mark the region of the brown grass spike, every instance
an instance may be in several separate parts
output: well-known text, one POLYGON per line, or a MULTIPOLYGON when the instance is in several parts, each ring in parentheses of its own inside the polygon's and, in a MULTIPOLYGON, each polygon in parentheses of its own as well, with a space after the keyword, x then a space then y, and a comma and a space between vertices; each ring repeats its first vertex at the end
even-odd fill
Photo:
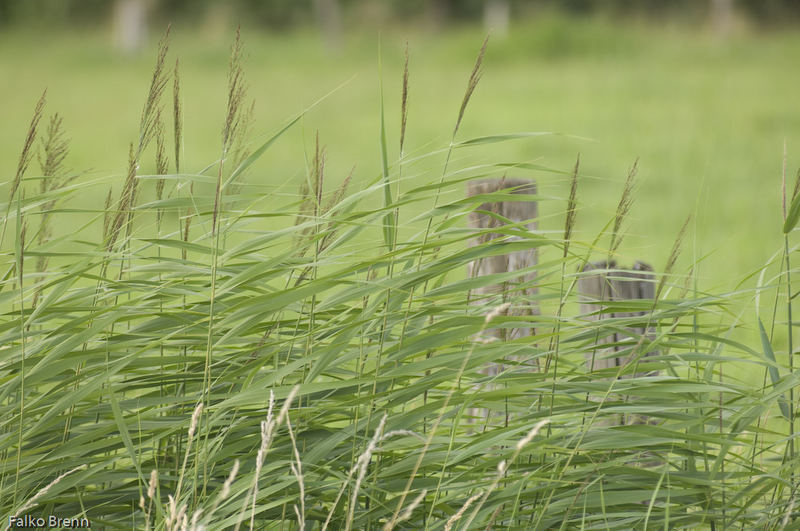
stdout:
POLYGON ((314 194, 315 198, 314 213, 315 217, 320 215, 321 204, 324 181, 325 149, 320 147, 319 138, 319 130, 316 133, 316 141, 314 165, 314 194))
MULTIPOLYGON (((160 109, 157 114, 156 125, 156 173, 161 176, 166 175, 168 171, 169 162, 166 153, 164 134, 164 124, 161 115, 160 109)), ((156 181, 156 198, 160 201, 163 197, 165 182, 163 177, 156 181)), ((157 222, 159 226, 164 214, 163 208, 159 207, 157 214, 157 222)))
MULTIPOLYGON (((66 179, 63 164, 69 148, 69 140, 65 138, 62 126, 62 118, 56 113, 50 119, 46 138, 42 139, 42 146, 38 158, 43 178, 40 182, 40 193, 44 194, 50 191, 58 189, 74 178, 66 179)), ((42 214, 38 239, 40 245, 49 239, 50 235, 49 219, 51 211, 55 203, 54 198, 42 204, 41 208, 42 214)), ((47 257, 40 256, 39 261, 47 257)), ((39 271, 43 269, 36 267, 39 271)))
POLYGON ((580 162, 580 155, 578 155, 574 168, 571 180, 570 192, 567 207, 567 212, 565 224, 564 239, 564 246, 563 257, 567 256, 572 233, 574 227, 577 211, 577 194, 578 178, 580 162))
POLYGON ((229 66, 228 85, 228 95, 226 115, 226 119, 224 124, 222 137, 223 143, 223 153, 226 154, 232 147, 242 124, 242 115, 240 111, 246 94, 246 88, 244 84, 244 74, 242 66, 242 45, 240 28, 237 28, 235 39, 232 48, 229 66))
POLYGON ((36 104, 33 117, 32 117, 20 157, 15 177, 12 183, 9 195, 9 205, 13 200, 19 187, 23 176, 26 171, 32 156, 32 148, 36 137, 38 125, 41 119, 46 101, 46 88, 36 104))
MULTIPOLYGON (((38 158, 43 178, 40 181, 40 191, 42 195, 61 188, 73 180, 76 176, 66 177, 66 171, 64 167, 64 161, 69 149, 69 140, 65 137, 62 126, 62 117, 56 113, 50 119, 46 137, 41 141, 42 145, 38 158)), ((50 239, 51 235, 50 218, 57 199, 51 199, 41 204, 41 218, 37 241, 40 246, 50 239)), ((36 271, 40 273, 47 269, 50 257, 43 253, 38 256, 36 264, 36 271)), ((41 294, 41 285, 34 294, 32 306, 35 307, 41 294)))
POLYGON ((118 240, 121 231, 129 214, 135 198, 136 190, 137 153, 132 142, 129 147, 129 159, 128 172, 118 201, 116 210, 109 228, 109 233, 106 244, 106 248, 109 252, 118 240))
POLYGON ((609 251, 611 255, 617 250, 623 238, 622 232, 622 225, 630 211, 634 197, 635 179, 638 172, 638 157, 628 173, 622 194, 616 209, 613 228, 610 249, 609 251))
POLYGON ((32 155, 31 149, 35 141, 38 125, 42 115, 44 106, 46 102, 46 88, 42 94, 35 107, 34 112, 26 137, 19 160, 17 170, 14 178, 11 184, 6 214, 3 224, 2 234, 0 234, 0 247, 2 247, 13 200, 20 186, 23 176, 26 171, 32 155))
MULTIPOLYGON (((158 175, 165 175, 168 171, 169 162, 166 153, 164 134, 165 127, 161 115, 160 109, 157 113, 155 130, 156 142, 156 171, 158 175)), ((159 180, 158 182, 161 186, 161 191, 163 194, 163 180, 159 180)), ((157 197, 161 198, 160 192, 157 197)), ((157 192, 158 190, 158 184, 157 185, 157 192)))
POLYGON ((180 101, 180 89, 179 66, 179 60, 176 58, 173 77, 173 122, 174 144, 174 151, 176 172, 180 173, 180 152, 182 137, 182 113, 180 101))
POLYGON ((160 100, 167 83, 168 79, 165 73, 165 63, 166 57, 169 47, 169 39, 170 27, 168 27, 164 35, 160 41, 158 51, 155 68, 152 75, 151 82, 142 112, 140 123, 140 136, 136 154, 137 161, 152 139, 155 134, 158 120, 160 100))
POLYGON ((403 73, 401 100, 401 119, 400 144, 400 151, 402 157, 406 128, 407 123, 408 105, 409 60, 409 53, 408 44, 406 41, 405 52, 405 57, 403 73))
POLYGON ((243 113, 242 109, 246 93, 242 63, 242 52, 241 31, 238 27, 232 48, 229 66, 228 83, 228 94, 226 116, 222 133, 222 158, 220 163, 215 194, 214 207, 212 217, 212 237, 216 232, 216 228, 222 191, 222 185, 223 167, 227 158, 231 152, 241 152, 239 145, 251 119, 248 112, 243 113))
POLYGON ((691 215, 689 215, 684 222, 675 241, 657 288, 654 301, 658 300, 664 286, 668 277, 672 272, 680 254, 681 247, 691 219, 691 215))
POLYGON ((110 235, 111 209, 112 199, 113 193, 113 189, 111 186, 108 191, 104 205, 103 233, 103 241, 107 241, 110 235))
POLYGON ((482 63, 488 43, 489 37, 487 34, 479 53, 476 62, 470 75, 464 97, 462 101, 457 120, 453 133, 454 138, 458 130, 468 103, 481 77, 483 72, 481 67, 482 63))

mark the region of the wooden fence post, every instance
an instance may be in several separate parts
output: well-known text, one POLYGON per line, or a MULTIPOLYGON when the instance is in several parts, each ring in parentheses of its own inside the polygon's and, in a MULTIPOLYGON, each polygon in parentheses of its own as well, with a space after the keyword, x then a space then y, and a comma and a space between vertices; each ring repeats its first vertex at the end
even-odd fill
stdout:
MULTIPOLYGON (((602 301, 615 301, 639 299, 650 300, 654 299, 655 278, 649 265, 638 261, 630 269, 617 267, 616 261, 587 263, 578 282, 578 291, 582 301, 581 311, 593 320, 600 320, 647 315, 648 311, 597 313, 603 308, 602 301)), ((589 372, 623 366, 639 355, 639 350, 615 357, 614 353, 633 348, 645 334, 650 336, 654 333, 652 325, 646 331, 644 327, 632 327, 621 328, 619 332, 598 338, 597 347, 585 358, 589 372), (609 343, 609 347, 600 347, 609 343)), ((632 415, 628 418, 621 418, 618 424, 639 424, 649 422, 647 418, 640 415, 632 415)), ((639 372, 634 374, 625 374, 622 378, 640 377, 655 374, 639 372)), ((652 351, 647 356, 654 355, 658 352, 652 351)))
MULTIPOLYGON (((495 213, 515 223, 524 221, 526 229, 533 230, 537 228, 537 203, 532 197, 531 200, 482 203, 475 211, 469 213, 469 223, 472 228, 481 229, 498 227, 502 224, 498 219, 480 211, 495 213)), ((512 298, 523 298, 528 300, 537 292, 531 283, 535 278, 535 272, 527 272, 501 283, 472 290, 470 298, 473 304, 486 304, 486 299, 494 296, 497 306, 512 298)), ((535 248, 479 259, 469 264, 468 271, 470 278, 480 276, 526 269, 537 264, 537 253, 535 248)), ((514 194, 536 194, 536 185, 533 181, 515 178, 472 180, 467 186, 467 196, 471 197, 506 190, 514 194)), ((517 328, 515 329, 487 329, 484 334, 487 338, 512 339, 531 335, 531 328, 517 328)), ((513 305, 504 313, 508 315, 531 315, 535 313, 533 304, 529 302, 524 305, 513 305)), ((495 239, 508 237, 497 233, 485 233, 472 240, 471 245, 479 245, 495 239)), ((503 371, 502 363, 493 363, 481 369, 482 373, 492 377, 503 371)), ((477 412, 473 409, 473 415, 488 417, 488 411, 477 412)))

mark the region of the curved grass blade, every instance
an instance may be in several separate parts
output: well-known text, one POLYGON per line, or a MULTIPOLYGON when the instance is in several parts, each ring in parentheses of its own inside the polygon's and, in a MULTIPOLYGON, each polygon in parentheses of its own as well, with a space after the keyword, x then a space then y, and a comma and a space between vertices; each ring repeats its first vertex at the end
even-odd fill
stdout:
MULTIPOLYGON (((776 359, 766 331, 761 320, 759 318, 759 330, 762 346, 765 356, 770 363, 768 370, 773 386, 776 386, 780 380, 780 376, 776 359)), ((788 402, 782 394, 778 399, 778 403, 782 414, 787 420, 791 420, 791 414, 788 402)))

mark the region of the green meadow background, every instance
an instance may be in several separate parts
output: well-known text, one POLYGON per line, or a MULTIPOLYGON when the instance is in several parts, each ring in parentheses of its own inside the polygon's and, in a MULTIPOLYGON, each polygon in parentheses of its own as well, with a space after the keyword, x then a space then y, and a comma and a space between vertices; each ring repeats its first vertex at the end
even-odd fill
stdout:
MULTIPOLYGON (((581 19, 552 12, 513 24, 507 37, 490 37, 483 74, 458 138, 524 131, 546 131, 565 135, 520 140, 456 152, 450 169, 461 169, 489 161, 531 161, 566 172, 581 154, 581 210, 576 231, 581 238, 592 239, 612 215, 627 172, 638 157, 640 181, 621 254, 661 267, 685 217, 692 214, 690 255, 684 257, 684 269, 702 258, 695 271, 703 289, 733 288, 736 282, 762 265, 780 245, 780 189, 784 141, 787 147, 787 171, 790 182, 800 162, 800 107, 798 103, 800 34, 792 28, 742 28, 723 38, 702 25, 670 20, 622 20, 599 16, 581 19)), ((295 194, 307 171, 307 159, 317 133, 327 152, 327 179, 340 182, 354 166, 353 182, 364 183, 379 174, 379 76, 383 75, 388 131, 398 131, 401 69, 406 42, 411 56, 407 158, 447 147, 467 76, 486 31, 480 24, 462 24, 435 31, 410 25, 348 28, 340 51, 331 52, 313 27, 285 32, 244 25, 247 85, 255 102, 254 143, 275 131, 292 116, 327 95, 251 172, 247 179, 283 194, 295 194)), ((108 29, 30 29, 11 27, 0 32, 0 96, 3 120, 0 129, 0 174, 5 187, 13 174, 33 107, 42 90, 48 88, 48 111, 61 113, 71 144, 67 165, 88 179, 125 174, 128 145, 134 139, 155 52, 155 34, 149 47, 129 57, 113 48, 108 29)), ((198 171, 218 158, 225 100, 227 59, 234 28, 206 30, 173 24, 172 57, 180 57, 185 121, 184 159, 186 171, 198 171)), ((536 178, 542 194, 563 199, 569 186, 565 177, 510 169, 509 175, 536 178)), ((414 162, 406 180, 429 178, 444 158, 442 153, 414 162)), ((541 206, 541 229, 559 228, 561 206, 541 206)), ((103 201, 108 186, 97 184, 96 193, 86 192, 73 199, 83 208, 103 201)), ((390 159, 397 157, 396 139, 389 141, 390 159)))

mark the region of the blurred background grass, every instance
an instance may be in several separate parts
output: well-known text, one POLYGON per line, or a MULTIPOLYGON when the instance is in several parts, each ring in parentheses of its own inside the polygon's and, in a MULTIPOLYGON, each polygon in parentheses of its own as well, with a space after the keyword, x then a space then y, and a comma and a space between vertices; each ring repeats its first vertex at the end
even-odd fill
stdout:
MULTIPOLYGON (((48 88, 48 111, 61 113, 72 144, 67 164, 75 170, 88 170, 83 178, 106 178, 119 183, 126 168, 128 144, 134 140, 159 36, 172 23, 171 57, 180 57, 185 126, 183 171, 196 172, 218 158, 226 92, 227 59, 236 26, 242 25, 250 96, 256 100, 253 142, 264 139, 297 113, 340 86, 258 162, 247 178, 276 194, 294 195, 304 178, 316 131, 328 151, 327 179, 338 183, 354 168, 355 187, 379 176, 379 54, 383 73, 391 161, 396 161, 401 74, 405 42, 409 44, 411 80, 406 153, 411 158, 447 146, 471 66, 487 30, 493 30, 484 64, 485 71, 459 133, 459 139, 521 131, 550 131, 573 135, 535 138, 456 151, 451 171, 486 163, 529 161, 568 171, 579 152, 583 163, 577 238, 590 241, 612 216, 627 171, 639 156, 640 184, 622 254, 662 267, 684 217, 695 214, 684 271, 701 256, 710 255, 697 271, 702 289, 733 289, 736 282, 765 262, 781 245, 780 189, 783 143, 787 142, 789 179, 800 164, 800 106, 798 100, 800 44, 796 9, 791 2, 510 2, 507 30, 503 18, 490 19, 483 1, 450 1, 405 3, 350 1, 220 3, 134 0, 74 2, 0 1, 0 184, 0 197, 6 197, 34 105, 42 89, 48 88), (141 11, 138 38, 125 42, 124 13, 135 3, 141 11)), ((410 163, 400 187, 437 178, 444 153, 410 163)), ((541 194, 561 200, 567 195, 567 179, 554 174, 510 170, 510 174, 537 178, 541 194)), ((556 230, 562 225, 562 203, 540 206, 541 228, 556 230)), ((73 199, 78 207, 101 206, 108 184, 73 199)))

